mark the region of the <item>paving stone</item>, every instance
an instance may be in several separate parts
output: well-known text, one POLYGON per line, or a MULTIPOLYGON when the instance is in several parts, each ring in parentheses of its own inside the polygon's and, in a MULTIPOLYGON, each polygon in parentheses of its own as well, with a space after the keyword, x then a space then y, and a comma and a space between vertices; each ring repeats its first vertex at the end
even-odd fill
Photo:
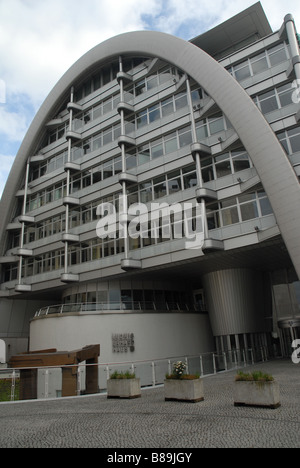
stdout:
POLYGON ((0 448, 142 448, 165 449, 204 448, 300 448, 300 408, 299 404, 300 388, 300 367, 287 360, 276 360, 251 367, 245 370, 259 369, 272 374, 280 384, 281 396, 281 407, 275 410, 267 409, 234 407, 233 392, 235 372, 226 372, 204 378, 205 401, 194 404, 164 401, 164 388, 160 387, 142 390, 142 398, 135 400, 108 400, 105 395, 0 404, 0 448))

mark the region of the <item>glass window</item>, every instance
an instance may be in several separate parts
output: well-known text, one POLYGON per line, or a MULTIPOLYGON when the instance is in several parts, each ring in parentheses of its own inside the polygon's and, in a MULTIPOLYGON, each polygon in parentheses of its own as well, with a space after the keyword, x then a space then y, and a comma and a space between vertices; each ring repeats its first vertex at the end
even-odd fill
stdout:
POLYGON ((103 132, 103 145, 105 145, 112 142, 113 140, 112 132, 112 128, 111 128, 107 129, 107 130, 103 132))
POLYGON ((152 184, 153 183, 149 182, 140 185, 140 202, 143 203, 147 203, 147 202, 152 200, 152 184))
POLYGON ((282 107, 288 106, 288 105, 292 104, 292 95, 294 91, 294 89, 289 82, 288 84, 282 86, 278 88, 277 89, 278 94, 281 106, 282 107))
POLYGON ((287 55, 285 47, 285 44, 280 44, 268 50, 267 52, 270 60, 271 66, 273 66, 287 60, 287 55))
POLYGON ((202 120, 196 124, 196 128, 197 138, 199 141, 208 137, 208 132, 207 125, 206 121, 202 120))
POLYGON ((223 177, 232 173, 230 160, 229 155, 228 153, 216 157, 214 158, 217 178, 219 178, 223 177))
POLYGON ((135 84, 135 95, 138 96, 144 93, 145 91, 146 93, 146 86, 145 81, 144 79, 139 82, 135 84))
POLYGON ((175 104, 176 110, 178 110, 187 106, 187 98, 186 93, 180 93, 180 94, 175 96, 175 104))
POLYGON ((165 144, 165 153, 167 154, 175 151, 178 149, 177 138, 177 134, 178 133, 174 132, 170 134, 166 136, 165 136, 164 140, 165 144))
POLYGON ((262 216, 266 216, 272 214, 273 212, 271 205, 268 199, 269 198, 263 198, 259 200, 260 204, 261 212, 262 216))
MULTIPOLYGON (((292 153, 295 153, 300 151, 300 133, 296 134, 296 132, 294 135, 290 135, 290 131, 289 133, 290 139, 289 137, 292 153)), ((297 129, 298 131, 300 130, 298 129, 297 129)))
POLYGON ((261 110, 263 114, 266 114, 275 110, 278 109, 278 102, 277 102, 275 90, 272 90, 259 96, 258 97, 259 102, 261 110))
POLYGON ((221 212, 223 224, 225 226, 233 224, 240 222, 239 221, 238 211, 236 206, 233 206, 233 207, 222 210, 221 212))
POLYGON ((151 123, 155 121, 156 120, 160 119, 160 108, 159 104, 157 104, 149 108, 149 123, 151 123))
POLYGON ((136 115, 136 121, 137 127, 138 129, 148 124, 147 110, 144 110, 136 115))
POLYGON ((156 141, 151 144, 150 143, 151 149, 152 160, 163 155, 163 145, 161 139, 160 141, 156 141))
POLYGON ((232 157, 232 161, 234 170, 235 173, 246 169, 250 168, 250 161, 249 157, 247 153, 242 151, 232 151, 231 153, 232 157))
POLYGON ((252 70, 254 75, 262 72, 268 69, 268 64, 266 54, 264 51, 263 53, 251 59, 252 70))
POLYGON ((191 144, 192 142, 192 134, 190 129, 189 128, 185 128, 178 131, 179 139, 179 144, 180 148, 191 144))
POLYGON ((146 144, 138 148, 138 164, 141 165, 150 161, 150 149, 149 144, 146 144))
POLYGON ((224 122, 223 115, 219 115, 208 119, 210 131, 211 136, 212 135, 218 133, 224 130, 224 122))
POLYGON ((248 203, 240 205, 241 214, 242 218, 242 221, 244 221, 256 218, 258 217, 258 212, 257 205, 256 201, 252 201, 251 203, 248 203))
POLYGON ((169 115, 169 114, 174 112, 174 110, 173 97, 171 97, 161 103, 162 115, 162 117, 169 115))
POLYGON ((233 67, 234 75, 235 73, 235 78, 239 81, 243 80, 251 76, 251 73, 248 61, 247 61, 233 67))

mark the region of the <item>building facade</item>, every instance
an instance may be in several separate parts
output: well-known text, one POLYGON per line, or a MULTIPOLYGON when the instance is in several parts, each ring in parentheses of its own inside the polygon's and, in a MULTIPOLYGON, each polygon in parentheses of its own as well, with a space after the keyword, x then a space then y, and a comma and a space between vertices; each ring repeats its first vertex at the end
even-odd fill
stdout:
POLYGON ((280 30, 273 33, 261 6, 257 3, 235 17, 189 42, 162 33, 147 31, 130 33, 115 37, 95 47, 71 67, 53 89, 37 114, 18 152, 1 200, 1 281, 0 338, 6 342, 8 356, 23 351, 51 348, 70 350, 97 343, 101 345, 100 361, 111 362, 148 359, 262 347, 289 355, 292 340, 300 336, 300 219, 298 215, 300 203, 300 92, 300 56, 297 32, 292 15, 287 15, 280 30))

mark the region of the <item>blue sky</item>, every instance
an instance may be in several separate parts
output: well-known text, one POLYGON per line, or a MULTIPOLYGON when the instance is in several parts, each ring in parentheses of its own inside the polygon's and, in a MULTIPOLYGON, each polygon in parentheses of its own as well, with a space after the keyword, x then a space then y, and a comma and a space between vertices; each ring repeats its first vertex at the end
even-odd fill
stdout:
MULTIPOLYGON (((70 66, 85 53, 97 44, 118 34, 131 31, 148 29, 166 32, 188 40, 208 30, 253 4, 256 0, 90 0, 7 0, 0 0, 0 195, 1 195, 14 158, 36 112, 55 84, 70 66)), ((300 30, 300 2, 296 0, 260 0, 274 31, 279 29, 286 13, 292 13, 300 30)))

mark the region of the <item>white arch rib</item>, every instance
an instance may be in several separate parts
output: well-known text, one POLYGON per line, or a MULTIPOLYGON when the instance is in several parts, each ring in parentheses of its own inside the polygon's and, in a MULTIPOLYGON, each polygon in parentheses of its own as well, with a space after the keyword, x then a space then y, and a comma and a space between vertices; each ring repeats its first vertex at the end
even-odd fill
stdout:
POLYGON ((299 213, 300 201, 300 186, 294 170, 274 133, 264 117, 242 87, 222 66, 206 53, 192 44, 183 40, 164 33, 149 31, 140 31, 120 35, 101 43, 86 54, 73 65, 61 79, 49 95, 36 116, 21 146, 12 169, 1 201, 0 218, 0 229, 4 230, 8 221, 11 203, 16 191, 27 160, 39 134, 70 88, 79 77, 84 75, 88 69, 99 63, 107 61, 114 57, 127 54, 154 57, 160 58, 176 66, 185 72, 201 85, 214 100, 230 121, 250 156, 268 196, 277 220, 280 231, 298 275, 300 279, 300 219, 299 213))

